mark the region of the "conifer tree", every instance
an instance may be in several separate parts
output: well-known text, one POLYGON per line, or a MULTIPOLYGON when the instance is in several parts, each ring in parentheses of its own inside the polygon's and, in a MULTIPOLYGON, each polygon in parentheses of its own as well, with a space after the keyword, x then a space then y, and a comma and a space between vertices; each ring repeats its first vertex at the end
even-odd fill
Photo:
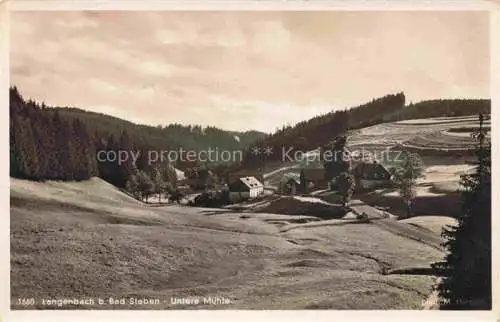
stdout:
POLYGON ((46 139, 47 137, 43 130, 43 126, 41 123, 41 118, 35 118, 31 120, 34 141, 35 143, 36 154, 38 158, 38 168, 39 166, 38 178, 45 178, 46 174, 46 170, 48 167, 48 160, 44 155, 46 143, 46 139))
POLYGON ((101 158, 105 159, 99 162, 99 172, 101 177, 112 184, 121 187, 125 187, 125 183, 123 183, 123 178, 120 178, 122 174, 116 158, 116 153, 118 153, 118 144, 112 134, 109 137, 103 145, 105 147, 103 151, 97 151, 100 152, 105 152, 101 158))
POLYGON ((89 179, 93 175, 95 175, 95 158, 92 157, 92 143, 85 126, 80 120, 74 119, 72 126, 72 135, 73 139, 72 152, 73 153, 72 158, 74 162, 73 167, 73 171, 75 174, 75 180, 82 180, 89 179))
POLYGON ((37 151, 35 139, 32 127, 29 119, 23 119, 15 115, 14 118, 14 137, 15 145, 14 150, 16 165, 22 178, 37 180, 40 178, 40 171, 37 151))
POLYGON ((476 153, 475 172, 461 176, 461 184, 464 188, 461 193, 463 213, 457 218, 458 226, 448 226, 444 228, 442 234, 447 240, 444 245, 450 253, 446 256, 445 261, 434 264, 433 267, 445 277, 439 287, 439 292, 442 304, 441 309, 477 309, 490 310, 492 305, 491 248, 491 147, 485 140, 487 130, 483 126, 484 117, 481 113, 479 130, 475 135, 479 143, 476 153))
POLYGON ((16 141, 15 128, 20 125, 16 123, 18 122, 16 115, 12 115, 12 110, 11 108, 10 127, 10 151, 9 149, 10 155, 10 176, 15 177, 20 177, 20 171, 16 154, 16 141))
POLYGON ((74 180, 74 174, 72 170, 72 166, 76 163, 73 160, 74 156, 71 150, 71 144, 72 133, 71 128, 67 122, 61 118, 59 113, 56 109, 52 120, 53 124, 54 134, 55 157, 54 161, 56 165, 56 178, 62 180, 74 180))
MULTIPOLYGON (((324 162, 326 180, 330 181, 339 177, 341 173, 349 171, 349 162, 345 153, 345 148, 347 141, 347 137, 343 135, 340 136, 336 137, 330 148, 329 148, 331 153, 328 158, 324 162)), ((328 156, 324 151, 323 155, 328 156)))
POLYGON ((126 190, 133 195, 136 199, 140 199, 141 197, 140 191, 139 190, 139 186, 137 174, 137 169, 135 169, 129 176, 126 185, 126 190))
POLYGON ((58 157, 58 153, 56 145, 56 135, 52 119, 49 114, 45 114, 41 119, 41 127, 40 132, 44 133, 42 138, 43 144, 44 171, 44 178, 50 180, 58 179, 58 166, 59 162, 58 157))
POLYGON ((123 131, 119 139, 117 146, 118 150, 127 152, 129 156, 125 161, 118 165, 116 179, 115 184, 120 187, 124 187, 128 177, 132 172, 135 166, 131 157, 130 158, 130 153, 134 148, 128 135, 127 131, 123 131))

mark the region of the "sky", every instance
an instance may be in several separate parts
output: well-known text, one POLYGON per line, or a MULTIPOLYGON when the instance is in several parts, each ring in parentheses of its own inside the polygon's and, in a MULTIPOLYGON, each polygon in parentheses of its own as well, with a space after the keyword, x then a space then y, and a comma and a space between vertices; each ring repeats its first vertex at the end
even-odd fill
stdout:
POLYGON ((142 124, 163 125, 174 123, 214 126, 230 130, 258 130, 270 132, 285 124, 292 124, 333 110, 349 108, 388 94, 404 91, 407 102, 441 98, 489 98, 489 18, 487 12, 276 12, 148 12, 79 11, 75 12, 13 12, 11 18, 11 85, 16 85, 24 96, 43 102, 50 106, 69 106, 112 115, 142 124))

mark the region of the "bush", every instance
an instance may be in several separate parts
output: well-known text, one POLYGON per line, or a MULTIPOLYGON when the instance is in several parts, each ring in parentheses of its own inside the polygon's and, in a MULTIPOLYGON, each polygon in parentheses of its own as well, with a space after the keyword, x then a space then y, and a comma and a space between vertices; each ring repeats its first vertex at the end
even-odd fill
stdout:
POLYGON ((201 194, 194 199, 194 201, 190 202, 190 206, 206 207, 213 208, 218 208, 226 205, 230 203, 229 196, 229 192, 226 190, 219 190, 215 191, 213 190, 211 191, 206 191, 201 194))

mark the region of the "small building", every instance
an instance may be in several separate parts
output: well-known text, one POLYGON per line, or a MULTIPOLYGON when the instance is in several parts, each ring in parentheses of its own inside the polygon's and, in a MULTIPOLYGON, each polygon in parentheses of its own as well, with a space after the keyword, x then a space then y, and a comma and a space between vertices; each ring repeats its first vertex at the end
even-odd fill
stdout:
POLYGON ((373 189, 390 187, 392 182, 390 173, 382 164, 375 162, 365 162, 357 164, 354 168, 352 172, 355 178, 356 185, 356 189, 361 190, 371 190, 373 189))
POLYGON ((264 185, 258 180, 254 177, 250 176, 251 177, 241 177, 229 185, 229 198, 231 202, 236 202, 253 199, 257 197, 263 193, 264 189, 264 185))
POLYGON ((285 182, 284 189, 285 191, 284 192, 285 194, 294 195, 301 189, 300 184, 300 179, 297 175, 297 177, 291 177, 286 181, 285 182))
POLYGON ((300 175, 300 179, 299 179, 301 191, 306 192, 313 190, 324 189, 328 188, 328 181, 326 178, 326 172, 324 168, 316 168, 312 169, 302 169, 300 175))
POLYGON ((259 181, 259 182, 264 183, 264 180, 263 173, 257 170, 250 170, 244 169, 242 170, 236 171, 229 173, 226 174, 224 179, 227 184, 230 185, 238 180, 243 177, 253 177, 259 181))

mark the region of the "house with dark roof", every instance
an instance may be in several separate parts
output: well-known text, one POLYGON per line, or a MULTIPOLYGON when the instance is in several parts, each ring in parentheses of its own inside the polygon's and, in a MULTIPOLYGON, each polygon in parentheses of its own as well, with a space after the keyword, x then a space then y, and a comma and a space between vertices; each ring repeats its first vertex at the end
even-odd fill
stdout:
POLYGON ((229 198, 232 202, 236 202, 253 199, 257 197, 263 193, 264 189, 264 185, 258 180, 254 177, 240 177, 239 179, 232 182, 229 186, 229 198))
POLYGON ((300 175, 297 173, 289 173, 285 175, 283 179, 284 179, 283 193, 291 195, 297 194, 296 193, 301 190, 300 181, 300 175))
POLYGON ((324 168, 320 168, 308 169, 306 168, 301 170, 299 182, 300 182, 300 187, 302 192, 308 192, 314 190, 324 189, 328 188, 328 181, 326 178, 326 172, 324 168))
POLYGON ((390 187, 392 183, 391 178, 391 174, 381 163, 375 162, 363 162, 358 164, 352 169, 352 173, 355 177, 356 189, 359 190, 369 190, 373 189, 390 187))

